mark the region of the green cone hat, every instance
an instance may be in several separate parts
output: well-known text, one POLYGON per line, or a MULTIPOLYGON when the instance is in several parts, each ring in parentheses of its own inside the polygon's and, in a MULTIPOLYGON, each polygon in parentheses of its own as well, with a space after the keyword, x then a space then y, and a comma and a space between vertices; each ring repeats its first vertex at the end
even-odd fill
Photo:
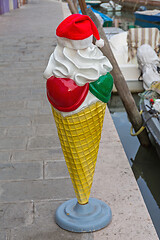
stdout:
POLYGON ((109 100, 111 96, 111 92, 113 87, 113 78, 111 74, 109 73, 105 74, 107 75, 102 76, 96 81, 89 84, 89 88, 90 92, 100 100, 105 103, 107 103, 109 100))

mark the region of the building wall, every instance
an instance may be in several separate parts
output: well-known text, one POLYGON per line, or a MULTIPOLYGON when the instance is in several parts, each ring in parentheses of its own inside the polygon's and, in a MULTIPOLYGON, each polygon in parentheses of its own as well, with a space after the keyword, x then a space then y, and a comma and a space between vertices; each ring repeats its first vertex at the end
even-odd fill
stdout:
POLYGON ((0 14, 2 14, 9 11, 9 0, 0 0, 0 14))
POLYGON ((0 0, 0 14, 3 14, 9 12, 9 11, 17 8, 27 3, 27 0, 0 0))

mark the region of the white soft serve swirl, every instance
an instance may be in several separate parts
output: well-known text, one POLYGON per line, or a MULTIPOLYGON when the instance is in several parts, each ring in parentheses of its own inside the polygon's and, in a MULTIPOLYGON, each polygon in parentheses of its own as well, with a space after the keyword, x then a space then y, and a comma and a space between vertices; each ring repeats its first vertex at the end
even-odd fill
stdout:
POLYGON ((97 80, 100 76, 104 75, 112 70, 112 66, 107 58, 102 53, 98 48, 98 47, 92 44, 91 46, 85 49, 77 50, 61 46, 58 44, 54 52, 51 56, 49 60, 48 65, 44 73, 44 77, 48 79, 50 77, 53 75, 58 78, 69 78, 73 79, 76 83, 77 85, 82 86, 86 84, 88 82, 92 82, 97 80))

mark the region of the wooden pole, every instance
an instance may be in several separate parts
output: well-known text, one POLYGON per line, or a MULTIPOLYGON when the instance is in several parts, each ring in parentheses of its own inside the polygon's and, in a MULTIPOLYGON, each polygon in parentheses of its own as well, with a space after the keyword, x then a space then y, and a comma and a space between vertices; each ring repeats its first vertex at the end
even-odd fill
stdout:
POLYGON ((78 13, 72 1, 73 0, 67 0, 69 8, 72 14, 74 14, 78 13))
MULTIPOLYGON (((99 32, 100 36, 104 41, 104 47, 100 49, 107 58, 108 58, 111 63, 113 67, 113 69, 111 73, 113 77, 116 88, 125 108, 131 123, 136 132, 140 129, 143 123, 142 118, 138 110, 132 95, 118 65, 110 47, 108 40, 102 27, 99 21, 93 12, 90 8, 86 8, 85 11, 88 16, 92 19, 96 26, 99 32)), ((138 138, 142 146, 147 147, 151 144, 150 143, 147 133, 146 128, 142 133, 138 135, 138 138)), ((84 0, 80 0, 78 1, 82 1, 84 0)))
POLYGON ((85 0, 78 0, 82 13, 82 14, 86 15, 86 12, 87 6, 85 2, 85 0))
POLYGON ((73 3, 76 11, 78 14, 78 7, 77 0, 73 0, 73 3))

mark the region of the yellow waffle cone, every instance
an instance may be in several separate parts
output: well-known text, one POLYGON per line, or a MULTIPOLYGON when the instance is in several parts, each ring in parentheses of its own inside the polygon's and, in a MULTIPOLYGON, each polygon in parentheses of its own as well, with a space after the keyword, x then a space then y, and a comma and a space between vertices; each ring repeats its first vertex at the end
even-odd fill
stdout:
POLYGON ((90 194, 97 157, 103 122, 106 106, 106 104, 101 102, 97 102, 77 113, 70 116, 64 117, 52 107, 53 113, 57 127, 59 137, 64 155, 66 162, 75 191, 77 199, 80 204, 87 204, 90 194))

